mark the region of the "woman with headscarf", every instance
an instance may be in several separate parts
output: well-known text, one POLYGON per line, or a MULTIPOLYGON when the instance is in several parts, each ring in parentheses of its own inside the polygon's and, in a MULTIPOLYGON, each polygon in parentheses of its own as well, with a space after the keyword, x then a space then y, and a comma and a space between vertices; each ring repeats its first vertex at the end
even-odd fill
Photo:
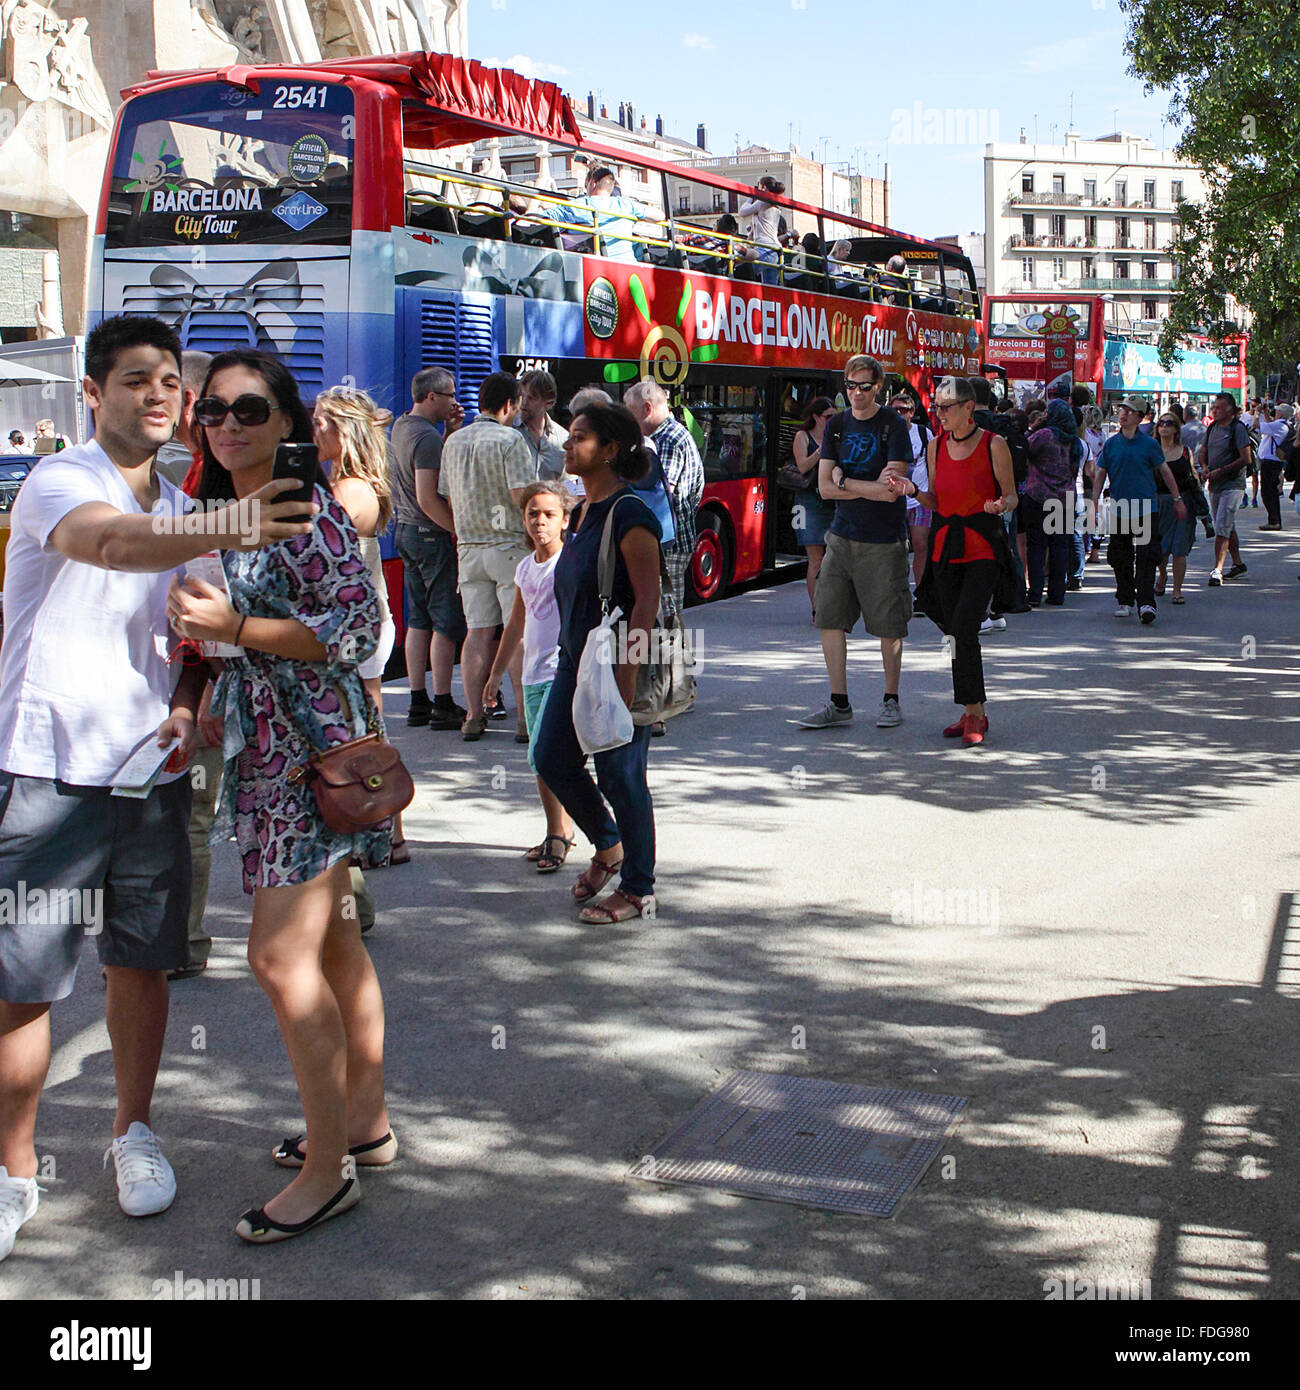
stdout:
POLYGON ((1029 467, 1021 502, 1021 525, 1026 537, 1029 605, 1038 606, 1043 603, 1045 572, 1048 606, 1063 606, 1071 565, 1075 507, 1075 480, 1083 453, 1073 412, 1066 400, 1053 399, 1037 428, 1028 438, 1029 467))

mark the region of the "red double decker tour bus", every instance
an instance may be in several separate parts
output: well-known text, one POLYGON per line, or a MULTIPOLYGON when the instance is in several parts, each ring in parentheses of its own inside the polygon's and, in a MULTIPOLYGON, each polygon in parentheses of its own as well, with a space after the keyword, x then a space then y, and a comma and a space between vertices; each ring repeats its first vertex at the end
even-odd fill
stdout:
MULTIPOLYGON (((293 66, 236 66, 201 72, 155 73, 129 91, 115 123, 100 212, 90 318, 120 312, 153 313, 175 325, 186 347, 255 346, 282 354, 307 394, 340 381, 362 387, 397 413, 408 407, 411 376, 435 364, 453 372, 461 401, 472 416, 480 381, 492 371, 545 368, 558 380, 561 408, 582 386, 599 385, 616 397, 642 376, 658 379, 701 447, 706 477, 690 580, 700 600, 800 561, 790 529, 791 495, 775 486, 805 406, 819 394, 841 399, 843 362, 860 351, 880 359, 894 388, 904 387, 927 407, 938 376, 979 372, 983 341, 973 269, 957 250, 782 196, 765 195, 795 232, 816 232, 818 250, 764 264, 745 237, 714 228, 717 213, 754 196, 755 190, 705 169, 589 139, 560 88, 444 54, 409 53, 293 66), (609 216, 557 191, 555 178, 582 183, 583 161, 611 167, 633 210, 609 216), (899 254, 906 270, 885 268, 899 254)), ((391 559, 389 579, 400 614, 399 561, 391 559)))

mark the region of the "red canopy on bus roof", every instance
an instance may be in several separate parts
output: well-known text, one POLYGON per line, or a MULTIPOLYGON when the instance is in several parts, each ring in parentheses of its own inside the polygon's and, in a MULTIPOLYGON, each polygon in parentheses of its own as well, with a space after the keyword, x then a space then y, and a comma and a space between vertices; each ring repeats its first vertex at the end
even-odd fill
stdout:
MULTIPOLYGON (((357 77, 408 90, 410 97, 421 98, 437 108, 422 121, 419 109, 409 112, 404 132, 408 146, 433 148, 470 143, 481 137, 483 124, 548 140, 575 142, 581 137, 569 100, 555 83, 527 78, 507 69, 489 69, 476 60, 467 60, 447 54, 418 52, 322 61, 301 66, 310 70, 357 77)), ((213 76, 246 87, 279 71, 302 71, 286 65, 270 65, 266 68, 239 65, 217 70, 202 70, 213 76)), ((146 75, 146 81, 123 89, 123 97, 139 94, 157 83, 203 75, 196 71, 182 73, 153 70, 146 75)))
MULTIPOLYGON (((398 54, 329 60, 306 64, 232 65, 226 68, 171 72, 151 70, 144 81, 121 90, 124 99, 152 89, 208 77, 255 89, 261 81, 313 72, 354 77, 387 85, 428 106, 413 105, 404 114, 403 139, 408 148, 439 148, 468 144, 482 138, 485 127, 512 134, 522 133, 583 149, 608 160, 631 162, 650 170, 691 180, 745 197, 753 196, 752 188, 712 171, 681 166, 644 151, 633 152, 583 139, 568 98, 555 83, 529 79, 507 69, 490 69, 477 61, 439 53, 415 51, 398 54)), ((836 213, 782 195, 764 199, 784 209, 799 211, 916 245, 934 247, 956 262, 965 259, 958 250, 872 223, 849 213, 836 213)))

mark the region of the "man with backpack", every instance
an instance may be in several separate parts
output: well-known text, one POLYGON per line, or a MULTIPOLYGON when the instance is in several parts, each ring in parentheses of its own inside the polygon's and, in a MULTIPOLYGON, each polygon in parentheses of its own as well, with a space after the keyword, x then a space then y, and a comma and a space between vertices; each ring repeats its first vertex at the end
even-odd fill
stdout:
POLYGON ((844 387, 850 406, 826 423, 817 481, 822 497, 835 502, 835 515, 827 532, 825 557, 818 575, 814 599, 814 621, 819 630, 830 683, 830 702, 797 721, 803 728, 822 729, 851 722, 853 715, 847 692, 847 636, 861 616, 867 631, 879 639, 885 678, 884 698, 875 724, 882 729, 902 724, 899 696, 903 645, 912 611, 909 585, 905 499, 887 486, 886 475, 892 473, 907 479, 914 460, 907 426, 898 412, 877 403, 885 369, 876 359, 858 354, 846 362, 844 387))
MULTIPOLYGON (((1017 493, 1021 492, 1028 476, 1029 454, 1026 437, 1010 413, 994 413, 992 388, 990 383, 983 375, 969 378, 975 394, 976 408, 973 415, 975 425, 1004 439, 1011 455, 1017 493)), ((1017 508, 1004 513, 1003 518, 1011 543, 1011 550, 1016 568, 1017 593, 1021 596, 1016 606, 1005 611, 1018 614, 1031 611, 1027 598, 1025 559, 1017 534, 1017 508)))
POLYGON ((1241 559, 1235 529, 1235 516, 1245 497, 1247 472, 1253 456, 1248 430, 1238 417, 1236 403, 1231 393, 1222 391, 1214 399, 1213 418, 1197 456, 1197 463, 1208 484, 1215 535, 1215 560, 1208 582, 1210 587, 1219 587, 1225 578, 1237 578, 1248 571, 1241 559), (1225 571, 1224 561, 1231 554, 1233 565, 1225 571))

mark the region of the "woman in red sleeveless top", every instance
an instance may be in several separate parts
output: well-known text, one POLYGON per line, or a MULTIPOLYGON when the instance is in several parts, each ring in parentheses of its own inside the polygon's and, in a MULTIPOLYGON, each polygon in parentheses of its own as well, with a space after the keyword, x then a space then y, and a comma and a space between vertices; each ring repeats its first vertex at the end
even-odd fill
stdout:
POLYGON ((908 478, 890 477, 888 485, 933 512, 929 564, 943 627, 953 640, 952 670, 955 702, 966 707, 960 720, 943 730, 944 737, 960 737, 965 747, 982 743, 988 731, 979 630, 1002 567, 1010 558, 1001 515, 1018 505, 1012 463, 1006 441, 974 425, 975 395, 967 379, 955 376, 942 381, 936 391, 935 408, 943 433, 929 441, 927 452, 929 491, 919 490, 908 478))

